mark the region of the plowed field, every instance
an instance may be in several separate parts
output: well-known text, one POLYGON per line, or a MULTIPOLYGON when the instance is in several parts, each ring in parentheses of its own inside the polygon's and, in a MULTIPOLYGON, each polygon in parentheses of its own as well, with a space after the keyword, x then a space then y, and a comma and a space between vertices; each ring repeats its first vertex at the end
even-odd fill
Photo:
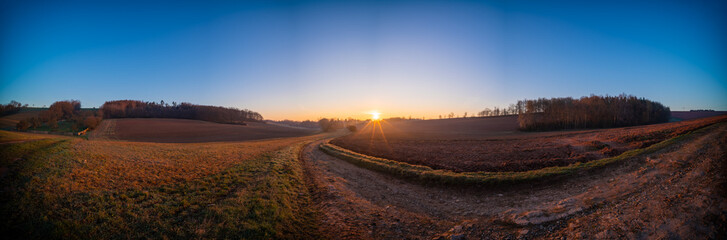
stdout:
POLYGON ((606 157, 615 156, 627 150, 642 148, 713 123, 727 121, 727 115, 677 122, 631 127, 593 130, 538 132, 517 132, 516 116, 484 118, 382 122, 378 125, 371 123, 356 133, 333 140, 333 144, 364 154, 413 164, 429 166, 436 169, 446 169, 458 172, 483 171, 524 171, 553 166, 563 166, 578 162, 585 162, 606 157))

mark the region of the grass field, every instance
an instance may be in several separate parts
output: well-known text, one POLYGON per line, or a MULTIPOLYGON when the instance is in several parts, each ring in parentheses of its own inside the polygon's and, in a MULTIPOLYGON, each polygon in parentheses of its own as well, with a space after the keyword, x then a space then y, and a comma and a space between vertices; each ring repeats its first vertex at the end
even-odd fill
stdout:
MULTIPOLYGON (((302 136, 313 134, 316 131, 296 128, 291 128, 269 124, 251 122, 244 125, 222 124, 196 120, 174 119, 108 119, 104 120, 99 128, 102 136, 97 136, 103 138, 142 142, 185 143, 239 141, 302 136)), ((93 136, 99 135, 94 132, 93 136)))
POLYGON ((4 187, 0 204, 4 236, 12 238, 77 238, 105 239, 126 238, 239 238, 258 239, 281 238, 316 238, 315 212, 307 207, 310 199, 303 180, 303 173, 297 157, 300 149, 305 143, 318 139, 321 135, 302 137, 232 143, 211 143, 177 144, 106 141, 93 141, 56 136, 40 139, 35 135, 1 131, 0 139, 10 143, 0 144, 0 180, 4 187))
POLYGON ((474 172, 525 171, 556 166, 564 166, 579 162, 583 163, 599 159, 616 156, 626 151, 647 147, 651 145, 713 123, 727 121, 727 115, 685 121, 623 128, 569 131, 533 132, 521 132, 516 130, 516 117, 507 117, 413 121, 382 122, 380 127, 367 126, 357 133, 332 140, 333 144, 356 152, 376 157, 439 169, 457 172, 474 172))

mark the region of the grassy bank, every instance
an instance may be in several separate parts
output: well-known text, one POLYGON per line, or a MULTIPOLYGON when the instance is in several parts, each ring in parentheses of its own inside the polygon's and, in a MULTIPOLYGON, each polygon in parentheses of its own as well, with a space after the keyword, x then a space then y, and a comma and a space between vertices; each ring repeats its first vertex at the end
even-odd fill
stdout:
POLYGON ((321 136, 234 143, 166 144, 89 141, 66 138, 51 138, 0 145, 0 166, 2 173, 0 180, 4 187, 0 195, 0 210, 3 216, 0 234, 13 239, 59 238, 88 239, 165 238, 305 239, 316 238, 315 212, 309 207, 311 199, 304 182, 303 171, 297 156, 304 145, 321 136))
POLYGON ((358 166, 404 178, 427 182, 457 185, 492 185, 542 180, 551 177, 562 176, 578 172, 591 170, 621 162, 628 159, 655 152, 690 138, 693 134, 715 128, 717 123, 658 143, 645 148, 627 151, 617 156, 581 163, 577 163, 565 166, 550 167, 534 170, 519 172, 456 172, 445 170, 436 170, 427 166, 410 164, 361 154, 326 142, 320 146, 321 150, 335 157, 345 160, 358 166))

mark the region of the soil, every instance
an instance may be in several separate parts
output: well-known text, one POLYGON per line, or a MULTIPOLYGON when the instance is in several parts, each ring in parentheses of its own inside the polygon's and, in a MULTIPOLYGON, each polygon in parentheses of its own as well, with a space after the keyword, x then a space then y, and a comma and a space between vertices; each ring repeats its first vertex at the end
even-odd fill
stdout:
POLYGON ((592 130, 542 132, 519 132, 506 122, 516 123, 516 117, 508 117, 491 118, 417 121, 383 122, 378 125, 372 122, 357 133, 332 140, 333 144, 364 154, 413 164, 430 166, 435 169, 445 169, 457 172, 493 171, 524 171, 553 166, 563 166, 578 162, 585 162, 618 155, 628 150, 647 147, 653 144, 713 123, 727 121, 727 115, 686 121, 630 127, 592 130))
POLYGON ((689 120, 710 117, 722 115, 726 115, 727 111, 672 111, 671 113, 671 117, 676 120, 689 120))
POLYGON ((174 119, 136 118, 138 119, 106 119, 102 123, 89 137, 91 139, 111 139, 142 142, 179 143, 216 142, 240 141, 303 136, 312 134, 315 131, 266 124, 249 122, 245 125, 223 124, 196 120, 174 119))
POLYGON ((501 187, 452 187, 422 184, 363 169, 321 152, 317 147, 323 140, 307 146, 301 154, 316 207, 320 210, 319 222, 324 235, 332 239, 471 239, 594 238, 604 239, 639 238, 675 238, 698 239, 723 237, 727 228, 726 178, 727 124, 722 123, 702 133, 693 135, 676 144, 649 155, 630 159, 621 164, 588 172, 582 172, 567 178, 535 183, 501 187))

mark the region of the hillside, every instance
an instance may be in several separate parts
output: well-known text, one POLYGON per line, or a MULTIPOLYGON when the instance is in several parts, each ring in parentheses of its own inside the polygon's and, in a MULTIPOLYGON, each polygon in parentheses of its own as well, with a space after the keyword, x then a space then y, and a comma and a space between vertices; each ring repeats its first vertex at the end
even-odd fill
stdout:
POLYGON ((89 135, 89 139, 111 139, 144 142, 179 143, 214 142, 242 141, 275 138, 303 136, 312 134, 315 131, 309 130, 299 129, 261 123, 250 122, 246 125, 224 124, 196 120, 174 119, 142 118, 133 118, 129 119, 108 119, 104 120, 99 128, 89 135))

